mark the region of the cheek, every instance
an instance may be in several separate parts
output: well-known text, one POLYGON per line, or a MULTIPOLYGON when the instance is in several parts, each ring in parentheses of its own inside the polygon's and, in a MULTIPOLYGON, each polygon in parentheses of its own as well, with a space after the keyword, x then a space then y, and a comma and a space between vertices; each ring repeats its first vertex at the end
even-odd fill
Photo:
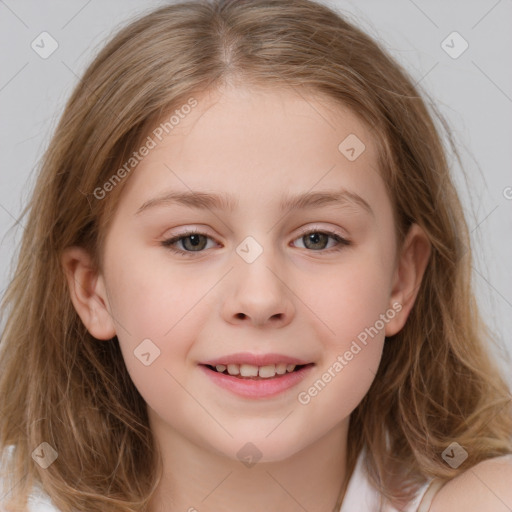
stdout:
POLYGON ((323 343, 323 351, 318 370, 313 381, 304 383, 297 397, 300 404, 306 407, 310 418, 321 418, 333 424, 349 416, 365 396, 373 381, 379 365, 385 340, 385 325, 396 316, 396 311, 388 307, 389 295, 389 281, 381 264, 377 264, 375 258, 358 258, 357 264, 351 265, 349 271, 341 271, 335 276, 331 274, 331 280, 312 308, 317 312, 322 321, 316 323, 318 327, 317 337, 323 343))
POLYGON ((127 369, 134 383, 148 403, 158 390, 169 389, 171 378, 167 372, 183 371, 183 363, 202 324, 200 316, 205 313, 202 299, 214 282, 212 279, 192 279, 184 282, 183 273, 170 265, 163 267, 134 254, 120 260, 124 263, 118 267, 111 267, 108 280, 110 302, 116 325, 116 331, 127 369))
POLYGON ((161 339, 171 334, 175 327, 188 313, 207 291, 208 277, 203 278, 195 273, 192 278, 189 272, 185 278, 181 267, 165 259, 165 248, 152 248, 151 250, 143 249, 133 249, 123 255, 118 250, 122 264, 110 268, 109 279, 113 309, 116 319, 126 329, 121 328, 121 333, 128 331, 133 340, 149 337, 161 339), (152 258, 153 253, 158 256, 152 258))
MULTIPOLYGON (((193 342, 199 333, 198 313, 202 310, 199 306, 194 307, 198 299, 189 287, 186 294, 178 287, 172 291, 162 285, 162 281, 153 283, 140 281, 140 286, 135 286, 136 278, 133 282, 135 295, 128 290, 120 305, 129 333, 121 329, 118 335, 119 342, 127 370, 133 383, 149 407, 166 415, 179 403, 184 417, 187 417, 186 410, 194 405, 185 391, 191 384, 187 381, 189 369, 185 364, 193 342)), ((180 422, 171 415, 167 418, 171 423, 180 422)))
POLYGON ((376 245, 368 250, 347 257, 334 273, 332 268, 316 274, 314 282, 322 289, 301 286, 301 297, 316 317, 317 337, 322 343, 323 349, 318 371, 313 381, 304 383, 297 397, 300 404, 307 407, 309 418, 320 417, 334 423, 348 416, 364 397, 373 381, 379 365, 385 340, 385 327, 397 314, 394 308, 389 308, 389 297, 391 269, 390 260, 383 257, 383 253, 376 245))
MULTIPOLYGON (((326 266, 325 269, 316 269, 314 276, 297 283, 298 287, 298 294, 311 313, 317 319, 315 323, 320 326, 319 338, 329 342, 333 349, 342 350, 349 345, 351 340, 356 339, 358 335, 376 324, 389 307, 389 298, 391 269, 389 265, 385 265, 379 257, 372 251, 349 254, 342 263, 335 268, 326 266)), ((383 332, 383 326, 380 321, 376 327, 383 332)))
POLYGON ((299 391, 297 399, 312 431, 320 431, 331 428, 348 417, 361 402, 367 393, 374 379, 381 357, 383 345, 383 339, 377 336, 368 344, 364 345, 356 341, 349 350, 336 352, 319 371, 315 379, 305 384, 299 391))

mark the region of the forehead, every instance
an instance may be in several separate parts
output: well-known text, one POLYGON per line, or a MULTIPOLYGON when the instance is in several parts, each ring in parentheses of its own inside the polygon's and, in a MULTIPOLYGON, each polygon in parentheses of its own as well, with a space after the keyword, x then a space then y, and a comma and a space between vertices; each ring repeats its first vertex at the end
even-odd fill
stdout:
POLYGON ((121 197, 121 203, 130 203, 130 212, 139 208, 143 202, 170 189, 178 191, 204 190, 241 197, 237 204, 246 205, 250 202, 270 204, 273 199, 281 200, 284 192, 288 193, 332 189, 347 188, 358 194, 364 193, 370 202, 376 200, 375 182, 381 181, 377 166, 377 157, 375 144, 366 125, 349 109, 324 96, 311 94, 291 87, 269 88, 232 87, 191 96, 196 103, 193 108, 177 108, 163 117, 161 123, 149 133, 154 146, 138 163, 121 197))

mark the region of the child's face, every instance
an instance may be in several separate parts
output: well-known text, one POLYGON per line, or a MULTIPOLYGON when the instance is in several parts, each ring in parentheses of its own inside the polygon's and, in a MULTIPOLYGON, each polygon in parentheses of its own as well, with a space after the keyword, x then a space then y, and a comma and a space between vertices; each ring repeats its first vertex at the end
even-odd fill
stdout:
MULTIPOLYGON (((410 305, 402 305, 406 288, 398 264, 392 206, 377 168, 377 153, 368 131, 350 111, 281 89, 271 91, 225 90, 221 96, 195 97, 199 102, 162 141, 150 134, 157 144, 142 160, 127 183, 106 240, 104 272, 98 282, 106 287, 106 300, 129 373, 148 406, 152 428, 162 443, 184 440, 234 458, 247 441, 253 443, 267 460, 283 459, 315 442, 335 427, 344 432, 350 414, 366 394, 378 368, 385 337, 396 333, 402 326, 410 305), (229 377, 214 375, 200 363, 242 352, 254 354, 279 354, 313 364, 294 385, 273 395, 262 392, 261 383, 251 380, 246 396, 232 390, 229 377), (236 203, 233 211, 217 207, 200 208, 167 202, 136 212, 147 201, 170 192, 193 192, 231 195, 236 203), (336 203, 325 202, 299 209, 279 209, 282 198, 327 191, 351 193, 336 203), (186 238, 173 244, 175 249, 189 252, 183 257, 161 243, 182 234, 191 228, 209 237, 186 238), (337 147, 352 133, 367 147, 354 161, 361 148, 349 138, 343 154, 337 147), (332 231, 351 242, 346 246, 323 234, 332 231), (302 232, 312 231, 318 234, 305 237, 302 232)), ((261 378, 276 392, 275 381, 261 378)))

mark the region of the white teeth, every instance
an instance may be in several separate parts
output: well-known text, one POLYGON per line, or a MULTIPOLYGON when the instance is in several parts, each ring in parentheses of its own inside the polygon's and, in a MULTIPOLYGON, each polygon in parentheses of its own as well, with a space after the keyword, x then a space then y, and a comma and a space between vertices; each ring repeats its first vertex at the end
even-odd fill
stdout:
POLYGON ((259 367, 259 376, 262 378, 268 378, 275 377, 276 372, 276 368, 274 364, 270 365, 259 367))
POLYGON ((241 364, 240 367, 240 372, 241 376, 246 377, 256 377, 258 374, 258 367, 253 365, 247 364, 241 364))
POLYGON ((229 374, 234 376, 239 375, 240 371, 240 368, 238 364, 229 364, 228 363, 227 368, 229 374))
POLYGON ((284 363, 280 363, 276 365, 276 373, 280 375, 281 375, 285 374, 287 369, 287 365, 284 363))
POLYGON ((272 378, 278 375, 283 375, 288 372, 289 373, 294 371, 297 366, 293 364, 280 363, 276 364, 272 364, 258 367, 250 364, 240 364, 216 365, 216 370, 222 374, 227 368, 227 373, 230 375, 235 376, 239 375, 243 377, 249 377, 272 378))

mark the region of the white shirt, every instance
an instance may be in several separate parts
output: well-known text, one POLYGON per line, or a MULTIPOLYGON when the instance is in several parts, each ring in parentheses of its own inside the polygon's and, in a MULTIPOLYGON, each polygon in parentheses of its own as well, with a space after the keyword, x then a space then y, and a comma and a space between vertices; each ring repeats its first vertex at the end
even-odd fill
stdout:
MULTIPOLYGON (((35 487, 30 495, 28 499, 26 512, 61 512, 53 504, 51 500, 46 493, 44 493, 39 487, 35 487)), ((9 490, 3 488, 3 483, 0 479, 0 512, 5 512, 4 505, 7 500, 6 497, 9 494, 9 490)))
MULTIPOLYGON (((34 486, 31 494, 28 499, 26 512, 60 512, 53 504, 48 495, 38 486, 34 486)), ((8 483, 3 480, 1 471, 0 474, 0 512, 6 512, 4 507, 10 492, 10 486, 17 484, 15 483, 8 483)), ((5 452, 6 456, 10 456, 15 446, 11 445, 5 448, 5 452)))
POLYGON ((340 511, 343 512, 427 512, 434 495, 439 488, 441 483, 439 480, 428 480, 418 491, 414 500, 410 502, 406 508, 398 509, 392 506, 388 503, 383 503, 382 508, 379 508, 381 496, 377 489, 371 485, 363 465, 364 449, 359 456, 347 488, 340 511), (425 495, 425 499, 422 503, 422 501, 425 495))

